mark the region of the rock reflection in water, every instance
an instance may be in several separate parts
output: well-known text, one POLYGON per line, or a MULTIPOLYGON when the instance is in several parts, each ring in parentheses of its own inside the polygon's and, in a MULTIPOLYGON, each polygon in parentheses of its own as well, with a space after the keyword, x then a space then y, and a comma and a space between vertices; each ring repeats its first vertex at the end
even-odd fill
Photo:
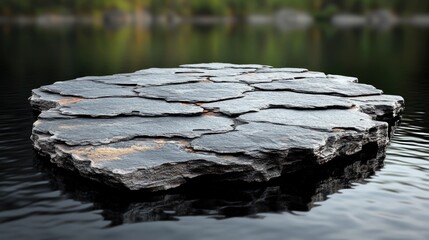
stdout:
POLYGON ((43 159, 39 156, 35 156, 35 164, 50 180, 55 189, 59 189, 65 195, 75 200, 94 203, 94 208, 102 210, 102 216, 114 226, 129 223, 150 221, 177 220, 181 216, 206 216, 218 219, 233 217, 260 217, 257 213, 278 212, 309 211, 321 201, 327 200, 327 196, 343 189, 352 187, 353 183, 364 183, 382 167, 386 149, 376 149, 368 147, 362 152, 346 159, 339 159, 322 167, 312 168, 289 174, 264 184, 222 183, 213 178, 195 179, 178 189, 157 193, 139 192, 122 192, 82 178, 73 173, 57 168, 43 159))

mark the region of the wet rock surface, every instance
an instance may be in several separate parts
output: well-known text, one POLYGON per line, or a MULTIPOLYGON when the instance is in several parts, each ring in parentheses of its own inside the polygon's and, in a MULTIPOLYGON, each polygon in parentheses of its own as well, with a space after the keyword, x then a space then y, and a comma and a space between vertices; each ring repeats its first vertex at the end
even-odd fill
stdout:
POLYGON ((155 191, 174 188, 201 177, 214 176, 225 181, 264 182, 307 167, 324 165, 337 159, 361 153, 368 146, 375 146, 376 151, 386 148, 391 134, 388 123, 398 118, 405 104, 401 96, 383 95, 381 90, 369 85, 357 83, 357 78, 309 71, 302 68, 274 68, 266 65, 250 64, 205 63, 183 65, 178 68, 152 68, 129 73, 106 76, 92 76, 56 83, 33 90, 30 102, 34 110, 41 112, 33 127, 32 139, 35 148, 40 154, 48 156, 55 165, 78 172, 82 176, 110 185, 127 189, 155 191))

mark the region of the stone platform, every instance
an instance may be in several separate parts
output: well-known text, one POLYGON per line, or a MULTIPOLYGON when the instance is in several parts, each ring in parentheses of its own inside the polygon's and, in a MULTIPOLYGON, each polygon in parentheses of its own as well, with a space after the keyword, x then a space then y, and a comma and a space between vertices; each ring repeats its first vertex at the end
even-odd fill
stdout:
POLYGON ((404 101, 401 96, 383 95, 382 91, 370 85, 358 83, 356 78, 309 71, 301 68, 274 68, 269 66, 254 64, 207 63, 182 65, 178 68, 153 68, 125 74, 86 77, 56 83, 33 90, 30 100, 33 109, 41 112, 33 127, 32 139, 36 150, 43 155, 49 156, 52 162, 60 167, 77 171, 83 176, 109 185, 132 190, 164 190, 177 187, 196 177, 211 176, 228 181, 262 182, 278 177, 283 173, 292 172, 311 166, 321 165, 335 159, 357 154, 366 146, 375 146, 378 151, 385 148, 389 141, 389 126, 387 122, 397 118, 403 109, 404 101))

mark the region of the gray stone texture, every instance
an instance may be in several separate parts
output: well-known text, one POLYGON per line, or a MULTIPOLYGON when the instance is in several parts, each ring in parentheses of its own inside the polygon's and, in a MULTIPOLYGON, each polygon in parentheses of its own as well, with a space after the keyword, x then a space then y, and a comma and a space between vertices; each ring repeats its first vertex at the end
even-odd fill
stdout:
POLYGON ((321 165, 338 158, 360 154, 367 145, 376 146, 379 151, 385 151, 390 135, 388 124, 398 118, 404 107, 404 100, 401 96, 383 95, 381 90, 369 85, 357 83, 357 78, 309 71, 303 68, 274 68, 270 66, 255 64, 204 63, 183 65, 178 68, 150 68, 131 73, 124 73, 106 76, 91 76, 60 82, 34 89, 29 100, 34 110, 39 111, 38 119, 34 124, 31 138, 35 149, 41 154, 50 157, 50 161, 62 168, 78 171, 82 176, 113 186, 134 190, 159 191, 181 186, 190 179, 206 175, 247 182, 263 182, 306 167, 321 165))
POLYGON ((139 96, 148 98, 163 99, 167 101, 182 102, 189 102, 193 103, 200 102, 210 102, 234 98, 242 97, 244 92, 252 90, 253 88, 245 84, 237 83, 221 83, 203 82, 198 83, 194 83, 175 85, 170 85, 151 87, 139 88, 135 90, 138 92, 139 96))
POLYGON ((64 142, 69 145, 97 145, 131 139, 137 137, 173 137, 194 138, 207 133, 211 133, 226 132, 232 130, 233 120, 228 118, 215 116, 207 116, 180 117, 138 117, 134 116, 130 117, 100 118, 60 118, 40 119, 35 122, 33 128, 33 133, 40 133, 51 134, 53 139, 57 141, 64 142))
POLYGON ((68 81, 62 82, 57 82, 51 85, 40 87, 41 90, 59 94, 66 96, 74 96, 86 98, 91 98, 110 97, 115 96, 119 97, 130 96, 136 96, 136 94, 131 87, 120 86, 116 85, 110 85, 88 80, 72 80, 68 81))
POLYGON ((284 91, 254 91, 246 94, 244 97, 235 99, 220 101, 201 105, 206 109, 220 112, 229 115, 235 115, 270 108, 283 108, 306 109, 317 109, 340 108, 352 108, 352 101, 340 97, 311 94, 306 94, 284 91))
POLYGON ((352 79, 348 80, 343 80, 346 78, 307 78, 295 80, 282 80, 274 81, 266 83, 254 84, 253 86, 258 89, 263 90, 283 90, 306 93, 317 94, 324 94, 346 96, 352 97, 357 96, 378 95, 383 93, 382 91, 370 85, 364 84, 355 83, 352 79))
POLYGON ((287 72, 282 71, 278 72, 264 72, 260 73, 256 72, 248 73, 240 75, 232 76, 227 76, 211 77, 210 80, 216 82, 242 82, 250 84, 255 83, 270 83, 274 81, 287 80, 291 80, 305 78, 326 78, 326 74, 319 72, 312 72, 308 71, 302 72, 287 72))
POLYGON ((182 103, 170 103, 160 100, 146 99, 137 97, 129 98, 114 97, 110 98, 86 99, 60 108, 58 109, 62 114, 69 115, 79 115, 95 117, 106 116, 130 115, 147 116, 157 116, 180 115, 195 115, 203 112, 203 108, 193 105, 182 103))

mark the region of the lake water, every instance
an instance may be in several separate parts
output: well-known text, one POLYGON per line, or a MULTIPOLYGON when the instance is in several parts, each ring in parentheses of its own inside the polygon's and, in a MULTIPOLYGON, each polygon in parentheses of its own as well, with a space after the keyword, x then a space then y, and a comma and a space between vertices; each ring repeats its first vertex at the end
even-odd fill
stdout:
POLYGON ((106 28, 84 26, 76 27, 46 28, 34 26, 0 26, 0 239, 199 239, 429 239, 429 29, 401 26, 385 30, 366 28, 340 29, 327 25, 317 25, 304 29, 280 29, 273 26, 188 26, 141 28, 134 27, 106 28), (181 63, 211 62, 258 63, 281 67, 302 67, 329 73, 357 76, 361 82, 372 84, 390 94, 402 95, 407 103, 401 125, 397 130, 383 162, 373 160, 374 156, 363 156, 364 161, 333 168, 322 169, 320 173, 309 172, 305 175, 266 185, 237 189, 201 188, 197 190, 154 195, 126 195, 84 180, 70 173, 61 171, 35 156, 29 139, 34 119, 28 101, 31 89, 58 81, 88 75, 101 75, 133 71, 150 67, 176 67, 181 63))

